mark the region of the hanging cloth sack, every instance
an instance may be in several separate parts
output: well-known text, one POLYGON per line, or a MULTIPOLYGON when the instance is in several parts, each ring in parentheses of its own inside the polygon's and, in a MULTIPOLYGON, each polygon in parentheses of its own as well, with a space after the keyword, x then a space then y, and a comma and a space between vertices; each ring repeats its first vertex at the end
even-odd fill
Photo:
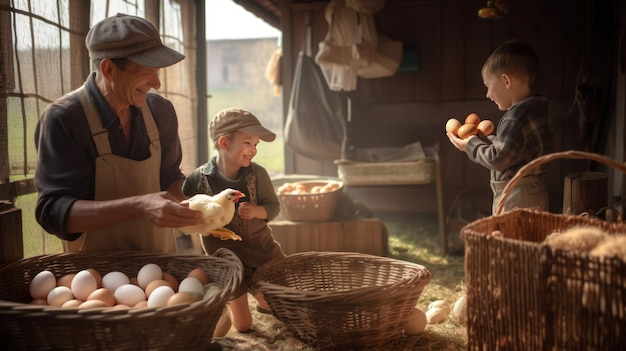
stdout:
POLYGON ((343 105, 343 99, 339 94, 331 91, 328 86, 319 67, 314 60, 301 51, 298 56, 295 70, 286 123, 284 128, 285 144, 298 153, 310 158, 334 160, 340 158, 342 145, 346 127, 346 120, 343 105))
POLYGON ((324 39, 319 44, 319 50, 315 57, 315 61, 320 67, 324 77, 330 89, 334 91, 352 91, 356 90, 357 82, 357 71, 360 60, 355 51, 354 45, 361 42, 358 23, 359 13, 355 10, 346 6, 345 0, 331 0, 327 5, 325 11, 325 16, 329 29, 324 39))
POLYGON ((359 77, 371 79, 372 78, 380 78, 392 76, 396 73, 402 60, 403 54, 403 46, 402 41, 394 40, 384 35, 379 33, 377 47, 374 54, 373 54, 368 62, 369 64, 359 66, 357 73, 359 77))

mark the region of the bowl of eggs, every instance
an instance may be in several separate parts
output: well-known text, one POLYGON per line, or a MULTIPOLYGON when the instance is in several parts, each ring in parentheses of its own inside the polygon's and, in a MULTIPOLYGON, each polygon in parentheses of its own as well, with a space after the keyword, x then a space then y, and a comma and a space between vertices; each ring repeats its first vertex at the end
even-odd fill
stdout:
POLYGON ((0 327, 3 331, 1 341, 11 349, 51 349, 56 350, 97 349, 159 350, 186 349, 204 349, 210 344, 216 325, 224 310, 225 305, 242 281, 242 263, 232 251, 220 248, 211 256, 203 256, 121 251, 79 252, 45 255, 27 258, 0 266, 0 278, 3 282, 0 292, 0 327))
POLYGON ((281 214, 286 220, 295 221, 326 221, 332 218, 337 205, 343 193, 343 182, 336 180, 328 180, 320 179, 318 180, 306 180, 290 182, 286 182, 276 187, 276 191, 281 207, 281 214))

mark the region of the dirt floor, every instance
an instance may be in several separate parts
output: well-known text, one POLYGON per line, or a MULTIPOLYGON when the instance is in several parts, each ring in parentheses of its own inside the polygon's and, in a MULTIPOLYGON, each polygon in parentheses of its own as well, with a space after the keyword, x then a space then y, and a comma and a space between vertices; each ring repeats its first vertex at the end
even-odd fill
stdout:
MULTIPOLYGON (((416 263, 424 266, 431 272, 431 281, 424 289, 416 306, 424 312, 432 301, 444 300, 451 305, 463 294, 465 278, 463 264, 463 243, 458 237, 458 225, 451 223, 448 231, 449 251, 455 254, 442 255, 439 240, 437 218, 435 214, 376 214, 384 222, 389 234, 389 257, 416 263)), ((254 324, 252 330, 246 333, 239 333, 232 328, 224 337, 216 338, 211 350, 239 350, 252 351, 281 350, 322 351, 307 345, 296 338, 286 325, 271 315, 257 313, 255 300, 250 297, 250 304, 253 311, 254 324)), ((424 332, 415 336, 404 336, 384 351, 435 350, 467 350, 466 327, 450 315, 443 323, 427 325, 424 332)))

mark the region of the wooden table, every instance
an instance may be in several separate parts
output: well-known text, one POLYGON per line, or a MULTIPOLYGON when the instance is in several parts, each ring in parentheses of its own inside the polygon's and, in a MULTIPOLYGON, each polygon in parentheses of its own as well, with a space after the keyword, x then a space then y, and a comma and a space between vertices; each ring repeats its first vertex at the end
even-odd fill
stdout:
POLYGON ((308 251, 332 251, 337 252, 342 251, 363 253, 381 256, 388 256, 388 235, 386 227, 380 219, 371 218, 367 219, 356 219, 319 222, 298 222, 283 220, 273 221, 269 223, 275 238, 281 245, 285 254, 308 251))

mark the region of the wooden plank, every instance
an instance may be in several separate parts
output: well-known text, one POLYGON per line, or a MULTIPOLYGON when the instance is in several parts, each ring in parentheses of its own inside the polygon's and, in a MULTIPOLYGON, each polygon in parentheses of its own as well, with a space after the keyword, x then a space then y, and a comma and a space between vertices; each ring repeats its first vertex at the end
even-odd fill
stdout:
POLYGON ((357 252, 383 256, 388 253, 388 235, 384 224, 379 219, 354 219, 356 220, 313 222, 274 221, 270 222, 274 237, 281 245, 286 254, 309 251, 357 252))
POLYGON ((593 215, 602 208, 607 206, 608 182, 607 174, 599 172, 592 172, 588 171, 577 173, 569 174, 565 177, 564 184, 563 207, 563 213, 577 215, 587 212, 593 215))
POLYGON ((22 222, 22 214, 21 209, 18 208, 0 209, 0 262, 5 263, 21 259, 24 257, 23 245, 22 222))
POLYGON ((290 254, 305 251, 319 251, 320 249, 319 225, 315 222, 303 222, 281 221, 274 221, 269 223, 269 224, 272 229, 275 240, 279 242, 281 245, 285 254, 290 254))
POLYGON ((0 200, 9 200, 10 202, 14 202, 15 198, 19 196, 25 195, 32 194, 37 192, 36 188, 34 184, 34 179, 26 179, 22 180, 9 183, 0 184, 0 200))
POLYGON ((441 71, 442 88, 441 95, 443 100, 462 100, 464 97, 464 81, 459 77, 465 77, 465 71, 464 60, 460 60, 459 57, 465 57, 467 48, 464 45, 464 25, 467 15, 465 12, 458 10, 459 2, 456 0, 444 0, 442 10, 445 15, 442 20, 441 61, 441 71))

